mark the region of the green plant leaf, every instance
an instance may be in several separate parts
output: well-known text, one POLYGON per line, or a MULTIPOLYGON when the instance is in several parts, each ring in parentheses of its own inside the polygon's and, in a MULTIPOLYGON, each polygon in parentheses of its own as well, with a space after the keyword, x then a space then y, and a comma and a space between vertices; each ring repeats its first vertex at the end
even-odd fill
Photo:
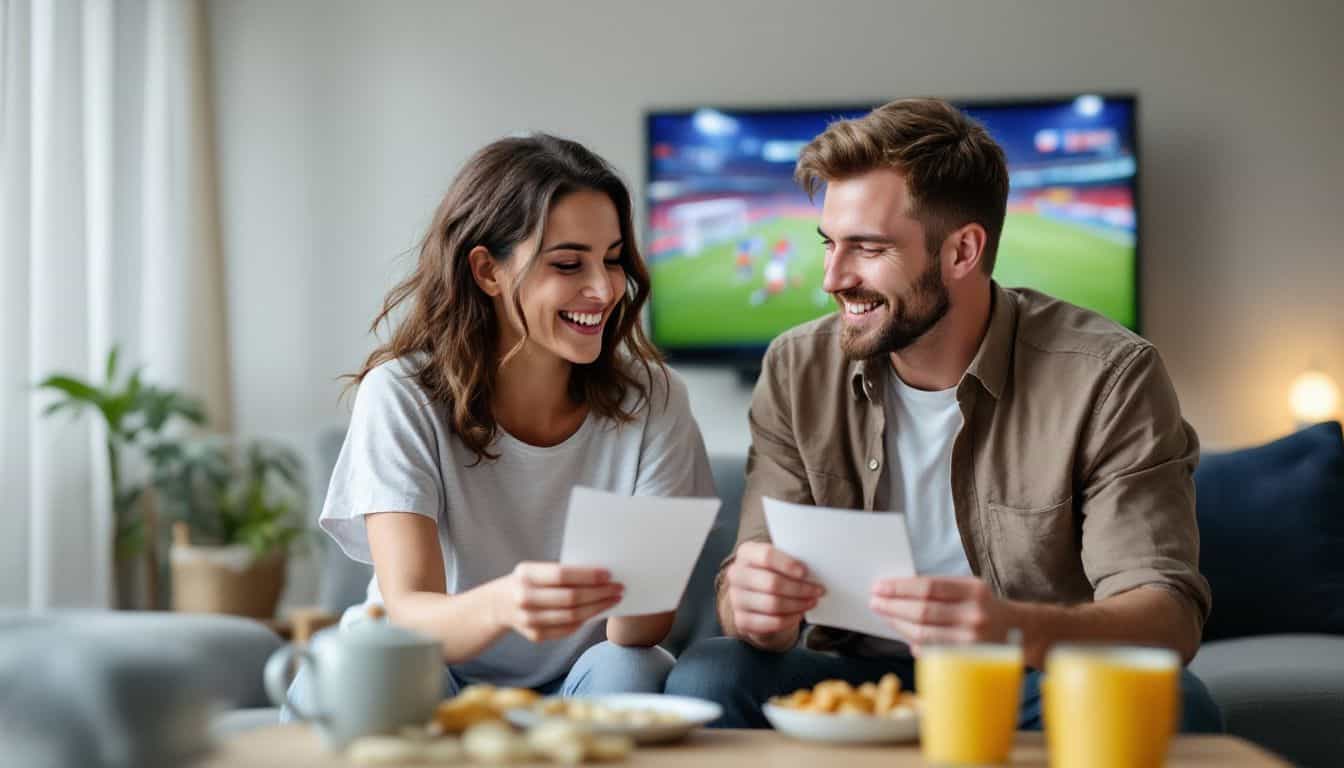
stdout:
POLYGON ((38 388, 55 390, 63 393, 72 400, 96 405, 100 405, 105 396, 103 391, 73 376, 58 374, 47 377, 38 383, 38 388))
POLYGON ((43 411, 43 416, 48 416, 65 409, 72 409, 72 417, 77 417, 81 414, 86 403, 77 400, 69 399, 63 399, 49 404, 43 411))
POLYGON ((121 439, 128 442, 134 439, 134 429, 127 429, 125 422, 127 417, 132 413, 134 404, 132 398, 126 389, 109 392, 105 397, 101 407, 111 430, 121 439))
POLYGON ((206 421, 206 412, 204 406, 198 399, 178 394, 174 397, 173 410, 178 415, 197 425, 203 425, 206 421))
POLYGON ((182 460, 184 454, 182 446, 179 442, 165 440, 156 442, 148 446, 146 450, 147 455, 153 464, 167 468, 175 462, 182 460))
POLYGON ((116 516, 115 546, 119 556, 130 555, 143 550, 147 534, 139 507, 147 486, 124 487, 122 481, 122 457, 142 455, 150 465, 149 485, 156 489, 163 514, 189 520, 189 524, 222 533, 220 499, 234 477, 227 451, 217 450, 192 455, 179 443, 142 439, 149 432, 154 438, 176 418, 197 424, 206 423, 206 411, 200 401, 181 392, 156 386, 144 380, 144 367, 136 367, 123 379, 118 379, 124 364, 118 344, 108 350, 103 372, 106 380, 101 387, 67 374, 51 374, 35 386, 62 395, 44 408, 44 415, 66 411, 78 416, 87 405, 96 406, 107 426, 107 450, 112 469, 110 480, 116 516))
POLYGON ((302 463, 297 453, 283 445, 254 440, 241 446, 226 439, 211 438, 183 440, 160 439, 147 448, 154 466, 154 482, 164 503, 160 507, 172 518, 184 520, 192 529, 194 540, 224 545, 243 544, 261 555, 294 547, 308 530, 296 511, 305 508, 302 463))
POLYGON ((297 455, 289 452, 271 454, 267 466, 284 480, 286 484, 296 488, 302 485, 301 477, 302 471, 301 462, 297 455))
POLYGON ((126 522, 118 527, 115 540, 115 551, 118 558, 126 558, 134 556, 143 551, 145 542, 145 528, 142 520, 137 519, 126 522))
POLYGON ((123 422, 127 417, 137 413, 141 404, 139 400, 142 387, 141 378, 141 368, 137 368, 128 379, 124 387, 109 399, 107 407, 109 423, 114 423, 118 425, 118 430, 127 441, 133 440, 140 430, 139 425, 131 424, 123 426, 123 422))
POLYGON ((129 518, 131 512, 146 490, 145 486, 141 485, 136 485, 122 492, 114 501, 114 508, 117 513, 125 517, 129 518))
POLYGON ((106 382, 109 386, 114 382, 116 374, 119 355, 119 346, 115 344, 110 349, 107 359, 105 373, 106 382))
POLYGON ((161 431, 171 418, 180 417, 197 424, 205 422, 204 408, 198 400, 174 391, 147 385, 141 388, 137 395, 135 406, 144 413, 144 427, 150 432, 156 434, 161 431))

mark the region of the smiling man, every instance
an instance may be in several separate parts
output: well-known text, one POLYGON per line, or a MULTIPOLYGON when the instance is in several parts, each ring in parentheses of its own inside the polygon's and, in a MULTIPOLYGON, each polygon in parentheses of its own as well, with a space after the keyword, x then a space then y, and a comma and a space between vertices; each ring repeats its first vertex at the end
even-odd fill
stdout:
MULTIPOLYGON (((670 677, 667 691, 715 699, 726 708, 721 727, 763 727, 760 705, 766 698, 835 677, 861 683, 893 670, 910 686, 914 660, 924 644, 1003 641, 1011 628, 1021 630, 1028 667, 1039 669, 1049 648, 1060 641, 1130 643, 1170 647, 1188 661, 1196 652, 1212 599, 1200 573, 1192 475, 1198 456, 1198 438, 1184 419, 1162 360, 1150 343, 1105 318, 1034 291, 1001 287, 991 277, 1006 210, 1008 175, 1003 152, 982 127, 942 100, 893 101, 861 118, 834 123, 802 151, 795 176, 811 196, 825 187, 819 234, 826 254, 824 286, 840 311, 779 336, 766 354, 750 412, 752 436, 738 547, 720 569, 717 610, 727 635, 689 648, 670 677), (824 626, 804 626, 803 616, 823 593, 802 564, 771 546, 760 501, 764 495, 798 503, 906 514, 918 577, 873 584, 869 606, 909 642, 899 643, 824 626)), ((1184 730, 1219 731, 1222 719, 1203 685, 1187 671, 1182 678, 1184 730)), ((1038 675, 1029 669, 1023 693, 1021 727, 1040 727, 1038 675)))

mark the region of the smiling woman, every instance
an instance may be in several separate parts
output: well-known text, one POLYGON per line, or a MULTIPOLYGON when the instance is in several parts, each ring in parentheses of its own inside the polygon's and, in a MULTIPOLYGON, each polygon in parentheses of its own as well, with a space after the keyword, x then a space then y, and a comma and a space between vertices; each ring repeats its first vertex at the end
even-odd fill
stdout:
POLYGON ((387 343, 375 349, 354 379, 358 386, 349 432, 334 470, 320 524, 352 558, 374 565, 368 603, 384 605, 389 620, 439 640, 446 665, 445 694, 470 681, 533 688, 546 694, 660 692, 673 658, 658 647, 675 619, 672 613, 593 620, 621 602, 623 587, 601 568, 559 565, 565 503, 577 484, 631 496, 710 496, 714 490, 705 451, 682 381, 662 364, 638 324, 648 291, 648 273, 634 241, 628 190, 604 160, 572 141, 540 135, 496 141, 473 156, 455 179, 433 219, 414 273, 390 292, 374 328, 398 308, 406 310, 387 343))
MULTIPOLYGON (((498 403, 491 403, 491 390, 500 383, 498 373, 520 354, 528 362, 545 362, 567 374, 562 390, 571 402, 625 422, 634 414, 621 406, 627 388, 645 393, 641 379, 651 377, 659 359, 637 320, 650 288, 647 269, 636 246, 628 189, 603 160, 575 142, 542 134, 496 141, 476 153, 459 173, 438 208, 421 248, 417 270, 392 290, 372 327, 376 329, 397 307, 408 304, 409 312, 390 340, 372 353, 355 379, 359 383, 378 365, 417 352, 428 360, 417 368, 417 379, 435 401, 452 404, 453 429, 481 459, 493 457, 490 446, 498 430, 498 403), (560 311, 591 313, 597 308, 605 317, 599 324, 601 341, 581 348, 558 341, 555 332, 560 311), (635 377, 631 364, 641 369, 643 377, 635 377), (596 268, 606 279, 593 281, 596 268)), ((579 322, 565 321, 575 331, 579 322)))

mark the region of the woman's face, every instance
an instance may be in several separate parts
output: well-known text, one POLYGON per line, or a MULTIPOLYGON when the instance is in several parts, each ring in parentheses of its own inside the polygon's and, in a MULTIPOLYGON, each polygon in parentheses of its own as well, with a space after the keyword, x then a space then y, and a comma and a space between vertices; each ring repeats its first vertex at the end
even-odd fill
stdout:
POLYGON ((544 223, 544 240, 538 244, 536 235, 518 245, 513 256, 504 263, 501 278, 502 292, 496 301, 497 312, 503 309, 504 349, 511 348, 523 332, 510 299, 512 286, 523 266, 535 258, 535 263, 521 284, 520 301, 527 323, 531 352, 539 350, 574 364, 592 364, 601 353, 605 327, 626 292, 626 274, 620 259, 624 245, 617 210, 608 195, 594 190, 581 190, 570 193, 553 203, 544 223))

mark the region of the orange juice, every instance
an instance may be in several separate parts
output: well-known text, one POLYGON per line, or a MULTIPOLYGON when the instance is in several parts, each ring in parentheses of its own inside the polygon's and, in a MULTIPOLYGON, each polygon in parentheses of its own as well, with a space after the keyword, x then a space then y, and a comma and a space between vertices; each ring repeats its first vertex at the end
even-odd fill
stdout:
POLYGON ((939 765, 992 765, 1008 762, 1018 721, 1023 669, 1022 651, 1018 645, 964 645, 926 647, 916 661, 916 684, 921 710, 921 740, 923 756, 928 763, 939 765))
POLYGON ((1164 763, 1168 744, 1178 725, 1180 659, 1173 651, 1155 648, 1064 646, 1049 653, 1042 688, 1044 723, 1051 768, 1156 768, 1164 763))

